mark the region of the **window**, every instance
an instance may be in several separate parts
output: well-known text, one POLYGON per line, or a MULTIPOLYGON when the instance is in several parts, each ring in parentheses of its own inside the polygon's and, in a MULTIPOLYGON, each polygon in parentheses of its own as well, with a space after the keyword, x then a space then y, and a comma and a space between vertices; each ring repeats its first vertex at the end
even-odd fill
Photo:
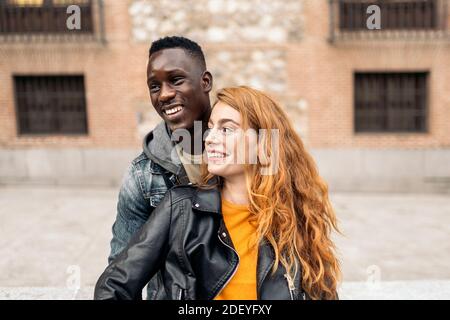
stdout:
MULTIPOLYGON (((438 39, 449 40, 449 34, 448 13, 450 0, 329 0, 330 6, 329 12, 330 16, 329 26, 330 30, 330 42, 341 40, 364 40, 387 39, 411 39, 415 40, 432 39, 438 39), (367 24, 370 17, 378 17, 379 29, 369 29, 367 24), (379 16, 374 15, 374 11, 367 12, 368 6, 375 5, 379 7, 379 16)), ((371 24, 376 21, 370 20, 371 24)))
POLYGON ((14 80, 16 101, 16 112, 19 135, 47 134, 51 135, 58 134, 87 134, 87 126, 86 105, 84 81, 84 76, 72 75, 70 76, 14 76, 14 80))
POLYGON ((397 73, 354 73, 354 118, 355 132, 426 132, 427 100, 427 86, 428 72, 401 72, 397 73))
MULTIPOLYGON (((100 0, 14 0, 0 0, 0 35, 3 39, 12 37, 17 38, 41 37, 53 39, 76 37, 80 36, 94 38, 95 32, 103 33, 103 11, 100 0), (67 26, 68 19, 72 16, 73 11, 67 12, 67 8, 72 4, 77 5, 80 9, 79 21, 80 23, 80 29, 74 28, 69 29, 67 26)), ((73 22, 72 18, 69 22, 73 22)))
POLYGON ((367 7, 371 5, 379 5, 381 14, 381 26, 383 30, 404 29, 433 29, 437 28, 437 0, 419 0, 407 1, 403 0, 389 1, 379 1, 381 0, 365 1, 345 0, 339 2, 339 23, 340 29, 349 31, 354 30, 367 30, 366 21, 368 16, 367 11, 367 7))

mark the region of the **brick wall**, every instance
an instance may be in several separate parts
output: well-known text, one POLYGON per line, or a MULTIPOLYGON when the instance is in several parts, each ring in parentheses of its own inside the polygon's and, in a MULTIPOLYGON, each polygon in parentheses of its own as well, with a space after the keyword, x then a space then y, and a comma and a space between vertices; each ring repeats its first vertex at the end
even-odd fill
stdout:
POLYGON ((447 62, 450 58, 449 41, 429 40, 420 41, 402 40, 357 41, 346 43, 336 43, 332 45, 326 41, 328 36, 328 1, 305 1, 305 32, 303 41, 289 50, 288 69, 291 89, 300 92, 308 103, 309 143, 312 147, 321 148, 329 147, 398 148, 433 148, 450 146, 450 127, 448 123, 450 116, 450 82, 446 80, 450 77, 450 66, 447 62), (430 72, 429 87, 429 132, 425 134, 355 134, 353 130, 353 71, 416 71, 426 70, 430 72))
POLYGON ((0 126, 2 131, 0 145, 9 147, 44 146, 123 147, 139 145, 140 137, 160 120, 149 102, 145 79, 148 46, 152 40, 164 35, 181 34, 191 37, 204 47, 209 68, 215 77, 215 89, 229 85, 247 84, 272 93, 284 104, 299 132, 311 147, 398 147, 403 148, 444 147, 450 145, 450 96, 449 67, 450 49, 447 41, 410 41, 406 40, 339 43, 330 44, 328 40, 329 1, 285 1, 281 2, 204 0, 200 1, 136 1, 105 1, 105 28, 107 44, 81 42, 74 44, 42 43, 25 43, 3 44, 0 49, 0 105, 0 126), (353 71, 395 71, 426 70, 430 72, 429 86, 429 132, 424 134, 353 134, 353 71), (17 73, 33 74, 44 73, 84 73, 86 82, 89 135, 85 137, 17 137, 16 130, 12 75, 17 73))
MULTIPOLYGON (((133 109, 133 94, 134 84, 127 81, 130 70, 135 67, 133 54, 145 56, 145 50, 137 53, 129 44, 129 24, 126 3, 107 1, 105 8, 105 26, 108 43, 104 46, 100 43, 79 41, 75 43, 41 42, 29 43, 2 43, 0 49, 0 73, 2 86, 0 86, 0 125, 1 130, 0 141, 0 146, 9 147, 126 147, 139 145, 136 130, 136 115, 133 109), (17 137, 13 83, 12 75, 17 74, 75 74, 84 74, 86 93, 88 126, 89 134, 85 136, 72 137, 68 136, 27 136, 17 137)), ((145 72, 142 78, 145 83, 145 72)), ((146 59, 141 59, 144 64, 146 59)))

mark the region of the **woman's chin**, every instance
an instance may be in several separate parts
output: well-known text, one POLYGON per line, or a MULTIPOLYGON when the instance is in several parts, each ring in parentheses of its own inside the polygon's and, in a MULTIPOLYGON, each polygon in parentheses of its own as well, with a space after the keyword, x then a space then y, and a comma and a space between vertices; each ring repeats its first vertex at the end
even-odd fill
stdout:
POLYGON ((227 165, 222 164, 212 163, 208 163, 208 172, 214 175, 218 176, 222 176, 223 172, 224 174, 226 170, 225 166, 227 165))

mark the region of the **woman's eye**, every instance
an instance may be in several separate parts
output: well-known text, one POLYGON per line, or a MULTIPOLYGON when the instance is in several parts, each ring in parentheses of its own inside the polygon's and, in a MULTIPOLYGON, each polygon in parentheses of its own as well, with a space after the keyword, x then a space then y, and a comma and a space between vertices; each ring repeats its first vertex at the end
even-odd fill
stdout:
POLYGON ((233 131, 233 130, 232 128, 224 127, 223 129, 222 127, 222 132, 226 134, 234 132, 233 131))
POLYGON ((153 92, 159 90, 159 85, 151 85, 150 90, 153 92))

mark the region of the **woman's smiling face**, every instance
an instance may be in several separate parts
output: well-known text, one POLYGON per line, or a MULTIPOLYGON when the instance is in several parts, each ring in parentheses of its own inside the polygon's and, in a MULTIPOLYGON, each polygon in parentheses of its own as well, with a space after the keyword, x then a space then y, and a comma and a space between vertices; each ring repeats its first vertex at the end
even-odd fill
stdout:
POLYGON ((252 135, 248 136, 242 127, 242 119, 240 113, 235 109, 220 101, 213 108, 208 124, 208 132, 205 141, 205 147, 207 154, 208 171, 212 174, 225 178, 237 175, 244 174, 245 167, 245 163, 249 163, 249 158, 248 154, 250 153, 254 156, 256 152, 257 138, 252 135), (250 146, 250 150, 246 150, 250 146))

